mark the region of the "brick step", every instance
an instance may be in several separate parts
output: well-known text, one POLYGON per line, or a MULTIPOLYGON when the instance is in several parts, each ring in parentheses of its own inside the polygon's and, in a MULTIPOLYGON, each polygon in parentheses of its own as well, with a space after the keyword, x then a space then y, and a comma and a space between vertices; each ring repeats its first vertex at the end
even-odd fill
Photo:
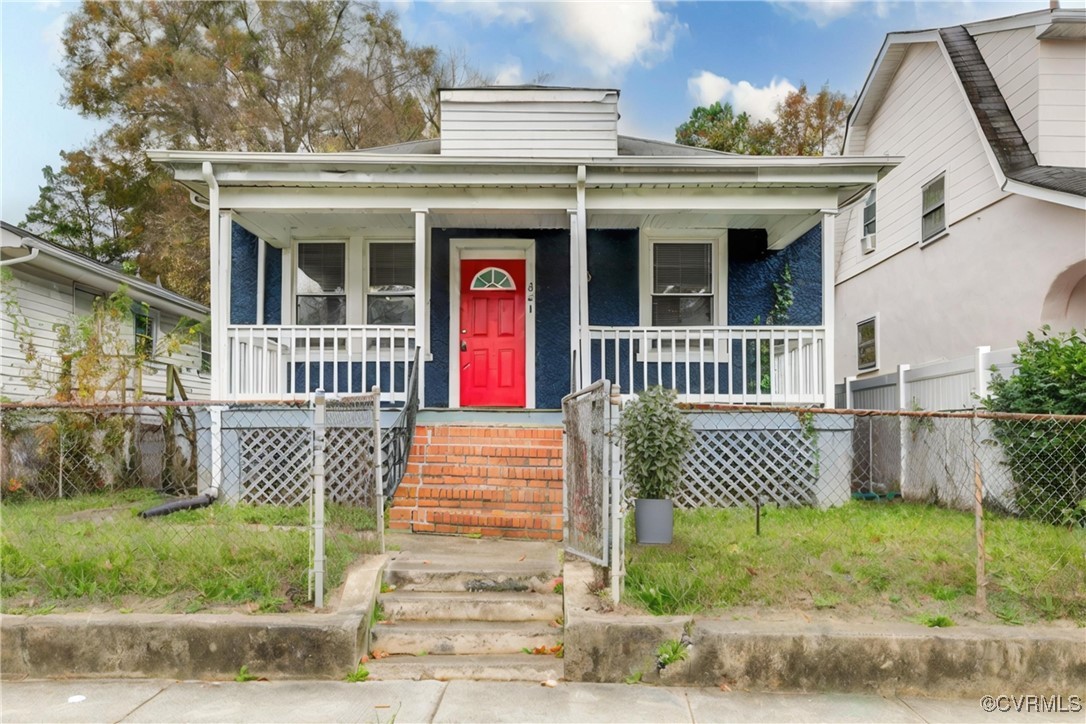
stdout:
POLYGON ((538 504, 560 503, 562 499, 561 487, 512 487, 508 485, 475 485, 469 486, 435 484, 425 481, 402 484, 397 490, 395 500, 402 502, 426 499, 430 500, 489 503, 500 502, 538 504))
POLYGON ((549 679, 560 680, 564 674, 563 661, 552 656, 541 656, 529 655, 523 653, 475 656, 471 655, 396 655, 378 660, 372 660, 366 664, 371 680, 433 680, 522 681, 541 682, 549 679))
POLYGON ((396 591, 380 595, 380 601, 384 617, 388 622, 399 623, 406 621, 490 621, 495 622, 524 621, 540 621, 550 624, 563 616, 563 603, 562 596, 550 593, 506 591, 452 592, 409 591, 396 591))
POLYGON ((561 440, 563 432, 563 427, 505 426, 447 425, 439 425, 427 426, 421 425, 417 428, 419 436, 426 436, 436 439, 477 437, 482 438, 505 438, 551 440, 561 440))
POLYGON ((461 446, 457 445, 445 446, 422 446, 414 445, 408 455, 414 459, 439 459, 443 462, 466 462, 470 464, 500 464, 500 460, 513 459, 531 459, 535 465, 540 461, 553 461, 562 459, 562 448, 516 447, 495 445, 461 446))
POLYGON ((511 539, 529 541, 562 541, 562 533, 560 520, 557 528, 548 529, 524 528, 510 528, 495 526, 465 525, 408 520, 390 520, 388 526, 390 531, 408 531, 415 534, 435 534, 441 536, 475 536, 491 539, 511 539))
POLYGON ((448 655, 513 654, 520 653, 525 648, 533 649, 540 646, 556 646, 561 637, 560 630, 539 622, 504 622, 496 626, 494 622, 465 621, 415 622, 399 624, 377 623, 371 631, 371 648, 390 654, 426 655, 431 654, 448 655))

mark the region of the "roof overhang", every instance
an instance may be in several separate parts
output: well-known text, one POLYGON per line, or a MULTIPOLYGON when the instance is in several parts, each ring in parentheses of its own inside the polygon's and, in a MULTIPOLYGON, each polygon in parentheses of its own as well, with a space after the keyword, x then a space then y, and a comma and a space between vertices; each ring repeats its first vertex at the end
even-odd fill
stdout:
POLYGON ((103 292, 108 292, 122 285, 127 285, 130 297, 137 302, 145 302, 155 309, 193 318, 201 318, 209 314, 209 308, 188 298, 152 283, 128 275, 119 270, 37 236, 25 230, 5 222, 2 226, 4 233, 3 258, 8 259, 26 258, 27 267, 103 292))

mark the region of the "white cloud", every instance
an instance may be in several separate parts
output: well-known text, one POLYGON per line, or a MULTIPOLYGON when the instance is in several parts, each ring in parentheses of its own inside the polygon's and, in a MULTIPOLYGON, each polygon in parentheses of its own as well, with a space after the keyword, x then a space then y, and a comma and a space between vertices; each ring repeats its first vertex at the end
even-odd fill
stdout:
POLYGON ((34 7, 39 11, 48 11, 54 9, 62 4, 62 0, 37 0, 34 7))
POLYGON ((47 49, 49 60, 54 63, 61 63, 64 57, 63 35, 66 24, 69 17, 69 13, 62 13, 49 22, 41 32, 41 38, 47 49))
POLYGON ((495 84, 500 85, 520 85, 524 83, 523 68, 519 60, 514 60, 498 68, 495 74, 495 84))
POLYGON ((648 68, 669 54, 683 25, 672 15, 661 10, 656 2, 584 2, 580 3, 557 3, 545 5, 551 30, 547 36, 560 47, 551 51, 566 52, 572 49, 579 53, 582 64, 599 76, 610 75, 636 63, 648 68))
POLYGON ((758 87, 745 80, 734 82, 725 77, 719 76, 709 71, 702 71, 688 80, 688 90, 700 106, 707 106, 717 102, 729 102, 737 112, 746 112, 755 120, 773 119, 776 115, 776 107, 791 92, 798 89, 787 80, 775 78, 766 86, 758 87))
POLYGON ((836 20, 855 12, 871 13, 881 18, 886 17, 892 4, 897 4, 886 0, 770 0, 774 6, 803 19, 813 22, 820 27, 824 27, 836 20))
POLYGON ((524 3, 485 1, 477 2, 441 2, 436 7, 444 13, 468 15, 484 24, 533 25, 542 49, 557 59, 572 59, 600 77, 612 75, 635 63, 649 67, 670 53, 678 33, 685 27, 671 14, 660 9, 660 3, 647 1, 607 2, 546 2, 524 3))

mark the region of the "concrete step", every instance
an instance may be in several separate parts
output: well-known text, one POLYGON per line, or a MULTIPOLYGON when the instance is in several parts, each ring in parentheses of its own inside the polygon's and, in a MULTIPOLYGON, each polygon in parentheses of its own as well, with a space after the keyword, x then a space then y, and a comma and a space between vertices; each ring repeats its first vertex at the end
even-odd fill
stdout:
POLYGON ((483 592, 487 591, 510 592, 532 592, 546 593, 553 589, 552 580, 558 575, 551 570, 544 569, 528 570, 521 568, 504 568, 489 567, 484 573, 468 570, 463 565, 435 563, 431 565, 416 567, 388 567, 385 573, 386 582, 401 591, 455 592, 460 591, 483 592))
POLYGON ((547 623, 560 619, 563 615, 563 597, 552 593, 499 592, 469 592, 459 593, 412 591, 384 593, 379 598, 385 620, 397 623, 408 621, 455 621, 538 621, 547 623))
POLYGON ((428 655, 467 655, 512 654, 542 646, 556 646, 561 638, 561 630, 539 622, 504 622, 500 624, 478 621, 406 622, 401 624, 377 623, 371 631, 371 651, 381 651, 389 654, 428 655))
POLYGON ((550 679, 559 680, 563 675, 562 660, 551 656, 522 654, 477 656, 436 655, 416 656, 398 655, 366 663, 371 680, 441 680, 527 681, 542 682, 550 679))

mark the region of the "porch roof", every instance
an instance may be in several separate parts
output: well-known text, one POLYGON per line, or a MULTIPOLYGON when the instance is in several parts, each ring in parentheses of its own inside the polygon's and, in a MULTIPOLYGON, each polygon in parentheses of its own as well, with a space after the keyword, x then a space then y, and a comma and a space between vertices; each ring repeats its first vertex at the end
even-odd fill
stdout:
MULTIPOLYGON (((292 239, 353 235, 364 230, 413 229, 413 210, 429 210, 433 226, 488 228, 565 228, 581 188, 590 228, 768 228, 771 246, 783 248, 816 222, 820 213, 837 209, 859 197, 901 161, 900 157, 756 157, 713 153, 709 155, 625 155, 587 159, 489 158, 448 157, 429 153, 354 152, 323 154, 182 151, 149 151, 151 160, 172 170, 175 178, 197 196, 207 198, 210 174, 218 184, 221 208, 234 210, 236 220, 273 245, 285 245, 292 239)), ((636 145, 642 152, 663 153, 669 144, 657 144, 651 149, 636 145)))

